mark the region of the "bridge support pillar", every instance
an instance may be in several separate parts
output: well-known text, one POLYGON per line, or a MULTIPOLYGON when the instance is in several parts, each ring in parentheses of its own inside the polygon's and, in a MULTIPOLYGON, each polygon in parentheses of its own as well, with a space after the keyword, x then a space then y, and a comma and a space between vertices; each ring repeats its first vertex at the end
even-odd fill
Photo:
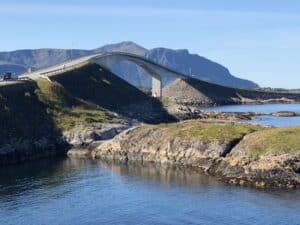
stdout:
POLYGON ((162 84, 161 80, 154 77, 152 77, 152 96, 157 98, 161 98, 162 96, 162 86, 161 82, 162 84))

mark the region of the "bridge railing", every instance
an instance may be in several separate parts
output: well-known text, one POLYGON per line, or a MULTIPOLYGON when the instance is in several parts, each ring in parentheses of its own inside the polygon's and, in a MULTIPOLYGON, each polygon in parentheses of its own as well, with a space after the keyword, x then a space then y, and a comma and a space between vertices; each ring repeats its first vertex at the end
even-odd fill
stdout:
POLYGON ((62 68, 57 69, 53 70, 40 73, 40 75, 44 76, 48 76, 55 75, 60 73, 65 72, 78 68, 82 67, 82 66, 87 64, 90 62, 86 61, 84 62, 82 62, 75 65, 63 67, 63 66, 62 64, 62 68))

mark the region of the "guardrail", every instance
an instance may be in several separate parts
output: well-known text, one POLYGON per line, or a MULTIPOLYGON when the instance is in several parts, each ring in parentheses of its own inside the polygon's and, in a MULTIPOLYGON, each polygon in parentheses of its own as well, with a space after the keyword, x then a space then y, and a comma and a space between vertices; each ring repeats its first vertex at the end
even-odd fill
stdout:
POLYGON ((39 74, 43 76, 48 76, 57 74, 68 71, 78 68, 84 65, 89 63, 89 61, 84 61, 86 62, 82 62, 75 65, 69 66, 68 66, 54 70, 49 71, 41 73, 39 74))
POLYGON ((56 74, 62 72, 63 72, 67 69, 65 68, 61 68, 63 69, 58 69, 54 70, 41 73, 39 74, 41 75, 45 75, 56 74))

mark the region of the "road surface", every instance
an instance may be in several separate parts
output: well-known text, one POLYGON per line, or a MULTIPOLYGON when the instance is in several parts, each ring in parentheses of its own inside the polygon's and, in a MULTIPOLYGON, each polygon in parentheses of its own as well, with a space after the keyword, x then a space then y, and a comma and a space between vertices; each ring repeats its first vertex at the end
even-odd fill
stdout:
POLYGON ((82 64, 87 62, 92 58, 102 54, 94 54, 96 55, 91 55, 82 57, 80 58, 67 61, 60 64, 55 65, 37 70, 30 73, 26 73, 19 76, 19 78, 29 78, 34 80, 39 78, 44 77, 45 78, 55 74, 67 71, 75 68, 82 64))

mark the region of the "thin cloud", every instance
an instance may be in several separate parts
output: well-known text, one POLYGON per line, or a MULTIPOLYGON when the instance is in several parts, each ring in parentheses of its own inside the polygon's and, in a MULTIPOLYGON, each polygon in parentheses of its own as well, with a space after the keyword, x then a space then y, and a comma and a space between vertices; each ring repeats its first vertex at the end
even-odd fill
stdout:
POLYGON ((257 18, 264 19, 270 19, 274 18, 281 19, 299 19, 300 15, 280 12, 269 12, 247 11, 216 10, 196 9, 192 9, 184 8, 186 9, 170 8, 157 8, 135 7, 110 7, 106 6, 102 7, 100 6, 72 5, 36 4, 0 4, 0 13, 3 15, 22 15, 39 16, 43 15, 50 16, 76 16, 99 17, 115 16, 116 17, 151 17, 155 16, 166 17, 172 16, 181 17, 192 17, 196 16, 211 17, 219 16, 217 17, 241 17, 257 19, 257 18))

